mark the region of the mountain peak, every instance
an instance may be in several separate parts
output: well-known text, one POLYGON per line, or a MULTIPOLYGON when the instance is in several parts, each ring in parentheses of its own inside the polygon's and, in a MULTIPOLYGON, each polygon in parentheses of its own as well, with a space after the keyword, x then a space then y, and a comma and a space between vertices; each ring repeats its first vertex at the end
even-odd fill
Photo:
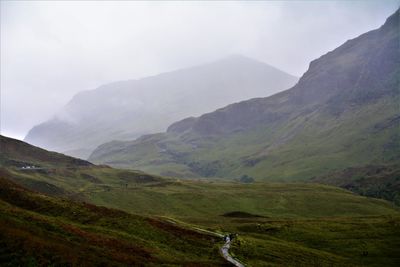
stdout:
POLYGON ((228 55, 208 64, 197 66, 201 68, 204 67, 209 68, 207 67, 222 69, 220 70, 236 69, 240 71, 258 71, 261 69, 270 73, 270 75, 276 75, 280 76, 283 74, 292 78, 290 79, 299 79, 295 76, 260 60, 239 54, 230 54, 228 55))
POLYGON ((230 54, 230 55, 223 57, 215 61, 214 60, 214 64, 220 64, 218 63, 229 64, 237 64, 235 65, 244 64, 248 65, 252 64, 257 65, 262 65, 273 68, 277 69, 276 68, 264 62, 257 59, 246 56, 239 54, 230 54))
POLYGON ((398 23, 399 23, 400 15, 400 8, 398 8, 392 15, 388 17, 384 24, 384 25, 388 24, 397 23, 397 26, 399 26, 398 23))
POLYGON ((239 54, 233 53, 235 54, 230 54, 227 56, 219 60, 224 61, 255 61, 259 62, 259 61, 253 58, 251 58, 247 56, 241 55, 243 54, 239 54))
POLYGON ((30 131, 25 139, 31 143, 48 149, 66 153, 75 156, 86 158, 92 150, 101 144, 113 140, 127 140, 134 139, 142 135, 166 130, 169 125, 188 116, 198 116, 202 114, 232 103, 256 97, 263 97, 286 89, 297 83, 297 78, 259 61, 240 55, 231 55, 225 58, 205 64, 164 73, 140 79, 112 83, 84 93, 77 94, 59 114, 56 118, 35 127, 30 131), (90 140, 83 140, 81 136, 91 136, 90 140))

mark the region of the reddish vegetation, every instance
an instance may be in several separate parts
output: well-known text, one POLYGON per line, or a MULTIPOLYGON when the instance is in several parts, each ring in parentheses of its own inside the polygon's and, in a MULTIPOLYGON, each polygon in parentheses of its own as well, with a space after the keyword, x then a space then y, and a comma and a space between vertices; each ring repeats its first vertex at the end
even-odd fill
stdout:
POLYGON ((145 262, 154 261, 149 252, 126 242, 125 244, 117 240, 81 231, 78 228, 74 234, 84 236, 86 240, 78 243, 73 241, 69 241, 54 235, 48 232, 39 234, 37 232, 33 233, 26 227, 17 228, 14 226, 7 226, 7 222, 0 221, 0 232, 2 247, 6 247, 8 250, 13 251, 20 255, 20 262, 24 262, 23 258, 27 259, 34 258, 37 264, 41 266, 49 265, 52 263, 68 263, 75 266, 92 266, 100 264, 113 265, 126 265, 139 264, 145 262))
MULTIPOLYGON (((3 203, 8 203, 13 206, 0 206, 0 240, 1 253, 5 254, 6 262, 16 261, 15 265, 25 265, 33 259, 36 265, 45 266, 53 263, 84 266, 103 265, 126 265, 139 264, 143 262, 151 262, 156 260, 148 249, 140 247, 131 241, 120 239, 107 235, 88 231, 71 224, 63 222, 66 217, 59 217, 55 220, 39 213, 27 213, 25 209, 48 213, 57 208, 60 216, 67 209, 52 199, 48 199, 21 187, 5 179, 0 178, 0 198, 3 203)), ((71 208, 86 209, 89 216, 96 214, 97 219, 108 216, 112 218, 125 216, 126 214, 119 211, 98 207, 88 204, 71 203, 71 208)))
POLYGON ((164 263, 179 264, 185 266, 210 266, 210 264, 219 264, 224 262, 213 249, 213 244, 217 241, 215 237, 203 234, 152 218, 147 218, 129 214, 122 211, 105 208, 86 203, 72 201, 43 195, 24 188, 3 177, 9 177, 10 173, 0 169, 0 266, 5 263, 15 266, 46 266, 50 265, 75 266, 124 266, 157 265, 164 263))

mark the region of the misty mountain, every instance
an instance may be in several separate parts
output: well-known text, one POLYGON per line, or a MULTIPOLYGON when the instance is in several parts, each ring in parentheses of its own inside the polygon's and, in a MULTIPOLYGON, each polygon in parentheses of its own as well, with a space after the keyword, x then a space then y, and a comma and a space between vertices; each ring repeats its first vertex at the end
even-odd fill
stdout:
POLYGON ((93 162, 104 163, 119 167, 140 169, 149 172, 182 177, 217 177, 238 178, 245 174, 257 179, 280 180, 304 180, 336 170, 373 163, 384 164, 400 164, 400 135, 399 84, 400 72, 399 39, 399 10, 378 29, 368 32, 347 42, 330 52, 311 62, 309 68, 294 87, 269 97, 253 99, 230 105, 199 117, 191 117, 170 125, 166 133, 143 136, 135 141, 106 143, 98 147, 88 159, 93 162))
POLYGON ((228 104, 250 98, 270 95, 288 88, 296 82, 297 78, 264 63, 238 55, 234 55, 212 63, 179 70, 137 80, 121 81, 105 85, 93 90, 79 93, 52 119, 32 128, 26 136, 25 141, 44 148, 80 157, 87 157, 91 151, 99 145, 112 140, 131 140, 145 134, 163 131, 173 122, 189 116, 197 116, 228 104))

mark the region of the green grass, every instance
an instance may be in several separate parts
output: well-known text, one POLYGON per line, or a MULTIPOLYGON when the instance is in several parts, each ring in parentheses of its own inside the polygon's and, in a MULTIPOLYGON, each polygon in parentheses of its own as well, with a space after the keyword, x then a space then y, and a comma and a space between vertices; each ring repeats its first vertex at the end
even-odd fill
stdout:
POLYGON ((399 264, 400 239, 399 235, 400 215, 398 209, 386 201, 359 196, 342 189, 323 185, 295 183, 289 184, 270 183, 238 184, 225 182, 183 181, 177 181, 167 184, 144 185, 134 188, 114 188, 107 192, 86 192, 92 203, 114 207, 135 213, 161 216, 181 221, 193 227, 199 227, 214 231, 239 233, 239 239, 235 241, 232 252, 237 258, 250 266, 353 266, 395 266, 399 264), (240 214, 253 214, 261 217, 249 216, 242 218, 223 216, 230 212, 236 214, 238 210, 240 214))
MULTIPOLYGON (((368 105, 349 107, 339 114, 331 113, 325 109, 318 109, 310 113, 298 111, 286 120, 247 129, 242 132, 202 137, 193 132, 180 135, 170 133, 160 134, 141 140, 126 143, 127 148, 102 156, 92 156, 93 161, 98 163, 105 162, 119 167, 140 169, 149 173, 187 177, 223 177, 229 179, 238 178, 244 174, 249 175, 259 180, 270 181, 306 181, 315 176, 322 175, 336 170, 369 164, 399 164, 400 134, 398 122, 399 96, 382 98, 368 105)), ((105 146, 103 153, 107 150, 105 146)))
POLYGON ((350 217, 304 220, 282 220, 260 219, 256 221, 238 220, 231 224, 231 231, 237 231, 240 237, 234 244, 232 250, 237 257, 251 266, 279 266, 283 265, 288 266, 397 266, 400 262, 400 216, 373 216, 371 217, 350 217))
POLYGON ((48 266, 52 265, 97 266, 101 265, 110 266, 144 265, 157 266, 161 264, 172 266, 192 265, 196 266, 207 265, 223 265, 224 262, 217 252, 222 240, 213 236, 183 228, 177 225, 159 219, 129 214, 121 211, 98 207, 90 204, 72 202, 68 200, 51 197, 28 191, 0 177, 1 188, 0 193, 0 266, 48 266))
POLYGON ((298 218, 336 216, 351 216, 385 214, 392 214, 398 212, 387 202, 371 198, 362 197, 341 189, 324 185, 293 183, 292 184, 266 183, 245 184, 224 182, 172 181, 168 183, 135 185, 124 187, 116 187, 102 191, 100 187, 96 185, 87 188, 83 193, 91 202, 136 213, 179 217, 196 218, 219 219, 225 212, 240 211, 270 217, 287 217, 298 218))
POLYGON ((66 196, 88 201, 96 204, 125 210, 132 213, 191 218, 189 217, 211 219, 218 218, 225 213, 239 211, 269 217, 283 217, 300 218, 338 216, 358 216, 396 213, 397 209, 390 203, 377 199, 360 196, 336 187, 309 183, 272 183, 258 182, 250 184, 216 180, 202 180, 194 181, 174 179, 167 179, 138 172, 101 167, 81 167, 73 170, 69 169, 55 169, 44 174, 40 172, 10 169, 4 170, 4 174, 11 179, 30 188, 49 194, 48 185, 54 185, 57 189, 53 195, 66 196))
POLYGON ((3 170, 2 175, 29 186, 38 182, 56 182, 60 189, 67 183, 70 192, 79 191, 74 197, 101 206, 123 210, 127 213, 88 206, 96 212, 89 212, 85 205, 72 203, 66 200, 56 200, 43 196, 32 201, 24 200, 22 204, 35 203, 34 207, 21 205, 12 201, 14 197, 2 202, 2 223, 4 230, 4 240, 8 240, 12 234, 18 237, 15 242, 7 243, 10 250, 21 247, 24 240, 29 240, 29 249, 22 252, 23 259, 28 260, 34 255, 31 246, 37 246, 37 242, 44 243, 42 251, 51 251, 49 256, 44 252, 34 259, 43 261, 46 257, 60 257, 68 262, 84 262, 78 251, 50 249, 57 238, 61 238, 61 244, 74 247, 87 246, 95 251, 90 261, 97 262, 118 262, 123 261, 119 258, 103 252, 108 245, 99 247, 74 232, 79 230, 91 235, 128 241, 124 248, 128 250, 131 241, 142 250, 133 253, 138 255, 124 260, 131 262, 142 261, 141 252, 150 250, 155 266, 159 261, 172 264, 216 265, 223 264, 218 253, 219 240, 212 236, 199 236, 199 240, 191 240, 190 234, 181 229, 201 228, 220 233, 232 232, 239 233, 239 239, 234 242, 233 252, 239 259, 250 266, 281 265, 289 266, 314 265, 325 266, 360 265, 379 266, 382 262, 386 266, 396 266, 398 262, 397 253, 400 249, 398 230, 400 212, 397 208, 386 201, 360 196, 336 187, 305 183, 261 183, 247 184, 219 181, 190 181, 147 176, 141 173, 102 167, 79 167, 63 179, 64 169, 59 169, 45 175, 39 173, 16 170, 3 170), (180 232, 182 240, 168 241, 174 234, 160 233, 159 228, 180 232), (65 224, 79 229, 65 232, 65 224), (10 230, 4 225, 12 225, 10 230), (190 249, 197 252, 193 256, 190 249), (69 258, 70 253, 76 256, 69 258), (153 220, 159 222, 154 225, 153 220), (177 228, 170 229, 171 225, 177 228))
POLYGON ((1 152, 0 157, 0 166, 15 167, 33 166, 47 168, 52 168, 86 166, 93 166, 92 164, 86 161, 64 155, 60 153, 52 152, 47 151, 38 147, 33 146, 21 141, 0 135, 0 148, 1 152))
POLYGON ((239 233, 239 238, 235 240, 232 250, 236 257, 250 266, 282 265, 287 266, 398 266, 400 212, 398 207, 386 201, 357 195, 337 187, 307 183, 282 183, 260 182, 248 184, 219 180, 181 180, 150 175, 136 171, 114 169, 104 166, 78 165, 66 165, 43 161, 46 168, 38 170, 23 170, 13 165, 0 167, 0 265, 19 266, 77 265, 82 266, 105 265, 122 266, 143 264, 157 266, 161 265, 218 266, 225 264, 218 251, 223 242, 212 233, 239 233), (9 180, 48 195, 31 192, 11 182, 9 180), (211 232, 198 231, 199 227, 211 232))
POLYGON ((347 168, 343 170, 326 174, 328 175, 313 178, 312 181, 322 183, 343 187, 362 195, 373 197, 386 199, 400 206, 400 166, 396 165, 367 165, 355 168, 347 168))

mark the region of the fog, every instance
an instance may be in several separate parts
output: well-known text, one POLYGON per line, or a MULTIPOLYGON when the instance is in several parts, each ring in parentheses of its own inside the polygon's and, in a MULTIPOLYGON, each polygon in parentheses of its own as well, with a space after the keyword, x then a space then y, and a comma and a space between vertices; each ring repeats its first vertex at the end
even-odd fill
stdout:
POLYGON ((120 80, 134 79, 212 61, 231 54, 240 54, 260 60, 299 77, 306 70, 310 61, 335 48, 347 40, 383 24, 386 18, 400 6, 400 0, 366 1, 227 2, 110 2, 47 1, 41 2, 1 1, 1 110, 0 133, 16 138, 23 138, 32 126, 50 118, 59 110, 79 91, 93 89, 103 84, 120 80))

